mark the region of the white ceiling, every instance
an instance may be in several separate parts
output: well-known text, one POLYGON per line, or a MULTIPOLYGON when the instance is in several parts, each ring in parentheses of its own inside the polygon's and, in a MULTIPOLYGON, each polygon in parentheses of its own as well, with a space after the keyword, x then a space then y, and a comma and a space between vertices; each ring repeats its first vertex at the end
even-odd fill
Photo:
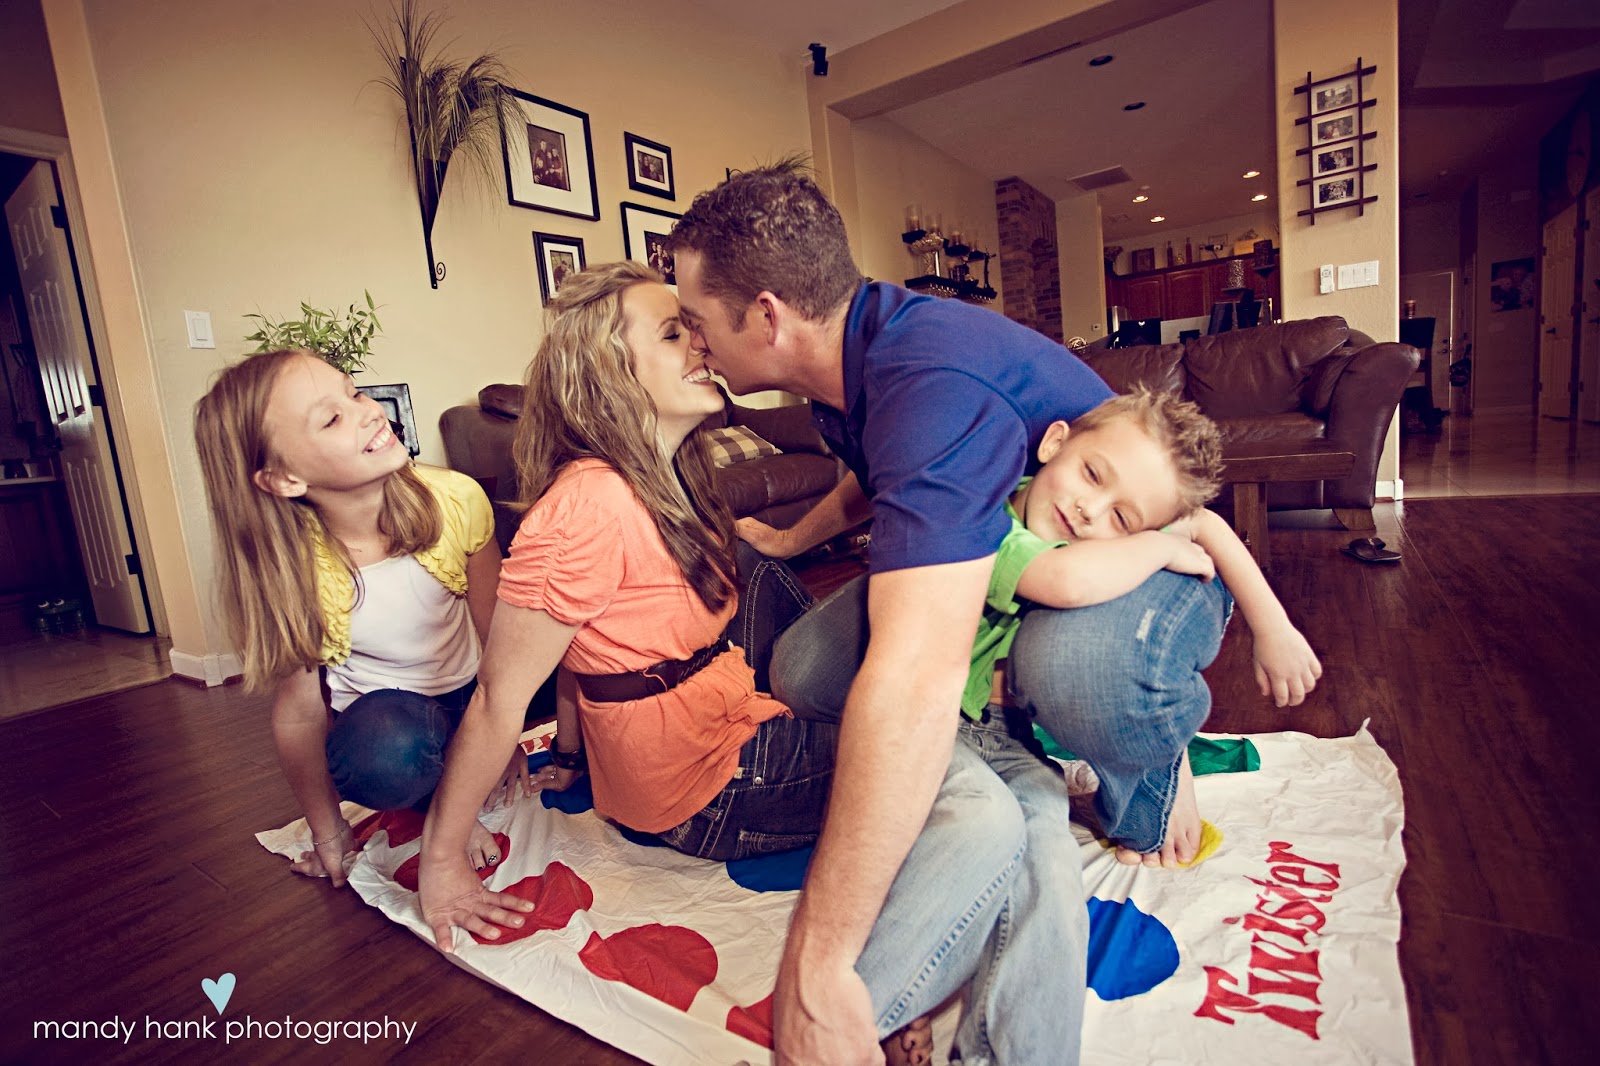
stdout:
MULTIPOLYGON (((1020 176, 1055 199, 1078 193, 1071 178, 1117 165, 1126 169, 1132 181, 1099 190, 1107 243, 1146 232, 1250 213, 1254 191, 1275 192, 1274 96, 1270 46, 1271 0, 1209 0, 1167 17, 887 113, 889 118, 989 178, 1020 176), (1151 201, 1136 206, 1130 198, 1147 183, 1151 201), (1093 69, 1087 59, 1107 52, 1117 58, 1093 69), (1122 108, 1138 99, 1147 105, 1134 113, 1122 108), (1251 168, 1263 175, 1248 181, 1240 175, 1251 168), (1158 212, 1167 220, 1157 225, 1147 220, 1158 212)), ((1400 0, 1400 189, 1406 203, 1452 198, 1500 153, 1529 151, 1578 96, 1585 77, 1600 69, 1600 0, 1400 0)), ((957 0, 785 0, 691 0, 801 64, 812 40, 827 45, 831 62, 849 47, 949 6, 957 0)))
POLYGON ((1248 214, 1260 207, 1249 199, 1256 192, 1276 192, 1269 0, 1213 0, 1171 16, 888 113, 887 117, 989 178, 1021 177, 1055 200, 1082 193, 1072 178, 1120 165, 1133 181, 1099 191, 1106 242, 1185 224, 1248 214), (1090 67, 1089 59, 1108 53, 1116 58, 1104 66, 1090 67), (1130 198, 1147 184, 1150 201, 1135 205, 1130 198), (1144 107, 1131 113, 1123 107, 1142 100, 1144 107), (1252 168, 1262 175, 1246 181, 1241 175, 1252 168), (1156 213, 1166 217, 1164 224, 1148 221, 1156 213))

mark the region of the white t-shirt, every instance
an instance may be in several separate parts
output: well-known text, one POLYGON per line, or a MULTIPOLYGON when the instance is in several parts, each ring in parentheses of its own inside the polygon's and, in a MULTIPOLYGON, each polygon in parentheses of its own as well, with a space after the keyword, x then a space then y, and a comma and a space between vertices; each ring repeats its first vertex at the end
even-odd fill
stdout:
POLYGON ((482 650, 464 597, 454 596, 411 555, 400 555, 361 567, 357 602, 351 614, 351 652, 345 663, 326 666, 333 709, 341 712, 362 693, 394 687, 431 696, 454 691, 476 675, 482 650))

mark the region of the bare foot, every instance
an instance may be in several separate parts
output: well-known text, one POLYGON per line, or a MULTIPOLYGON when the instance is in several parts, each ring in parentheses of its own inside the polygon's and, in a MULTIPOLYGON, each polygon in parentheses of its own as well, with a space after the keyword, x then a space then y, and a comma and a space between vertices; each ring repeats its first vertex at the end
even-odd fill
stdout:
POLYGON ((930 1016, 923 1015, 881 1042, 887 1066, 929 1066, 932 1059, 932 1033, 930 1016))
POLYGON ((497 864, 501 858, 498 844, 488 829, 480 822, 475 822, 469 836, 467 855, 474 868, 480 871, 497 864))
POLYGON ((1116 852, 1117 861, 1126 865, 1143 865, 1147 867, 1177 869, 1182 864, 1192 861, 1198 852, 1201 844, 1202 824, 1194 788, 1194 779, 1186 750, 1180 764, 1177 792, 1169 818, 1164 843, 1159 851, 1142 854, 1126 847, 1118 846, 1116 852))

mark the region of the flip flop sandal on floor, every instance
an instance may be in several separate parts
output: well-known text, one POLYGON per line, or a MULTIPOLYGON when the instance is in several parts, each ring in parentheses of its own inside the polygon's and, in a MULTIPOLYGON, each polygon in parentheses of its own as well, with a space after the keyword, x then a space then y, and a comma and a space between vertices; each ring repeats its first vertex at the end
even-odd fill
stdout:
POLYGON ((1384 540, 1374 537, 1356 538, 1340 550, 1345 554, 1364 563, 1378 564, 1399 562, 1401 558, 1400 553, 1387 549, 1384 540))

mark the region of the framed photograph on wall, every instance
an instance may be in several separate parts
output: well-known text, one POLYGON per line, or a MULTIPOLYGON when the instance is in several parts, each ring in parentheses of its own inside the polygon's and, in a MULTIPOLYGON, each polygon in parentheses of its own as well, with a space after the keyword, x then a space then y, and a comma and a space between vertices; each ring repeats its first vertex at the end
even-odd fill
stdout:
POLYGON ((627 157, 627 169, 630 189, 671 200, 675 198, 674 183, 671 149, 667 146, 624 132, 627 157))
POLYGON ((1352 75, 1319 84, 1312 89, 1311 113, 1315 115, 1351 106, 1356 103, 1356 77, 1352 75))
POLYGON ((1352 145, 1316 150, 1313 156, 1313 174, 1317 177, 1355 168, 1356 164, 1356 145, 1352 145))
POLYGON ((513 112, 520 112, 521 122, 513 119, 502 130, 502 143, 510 204, 590 220, 600 218, 588 114, 515 90, 509 90, 513 112))
POLYGON ((1345 140, 1356 136, 1356 110, 1324 118, 1312 117, 1312 146, 1314 147, 1333 142, 1345 140))
POLYGON ((676 293, 676 282, 672 257, 665 247, 666 239, 675 223, 681 215, 651 207, 624 202, 621 206, 626 258, 646 263, 662 274, 666 282, 676 293))
POLYGON ((1353 174, 1341 177, 1336 177, 1320 180, 1313 183, 1313 193, 1315 206, 1319 209, 1355 201, 1357 197, 1357 176, 1353 174))
POLYGON ((1130 252, 1130 265, 1132 274, 1150 271, 1155 269, 1155 256, 1154 247, 1135 249, 1130 252))
POLYGON ((584 242, 579 238, 535 232, 533 236, 542 304, 547 304, 557 293, 567 277, 586 268, 584 242))
POLYGON ((408 384, 377 385, 357 386, 358 391, 376 400, 385 410, 393 432, 399 437, 411 456, 415 457, 421 450, 408 384))

